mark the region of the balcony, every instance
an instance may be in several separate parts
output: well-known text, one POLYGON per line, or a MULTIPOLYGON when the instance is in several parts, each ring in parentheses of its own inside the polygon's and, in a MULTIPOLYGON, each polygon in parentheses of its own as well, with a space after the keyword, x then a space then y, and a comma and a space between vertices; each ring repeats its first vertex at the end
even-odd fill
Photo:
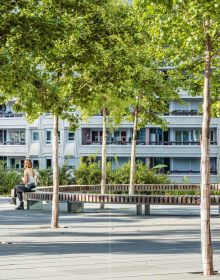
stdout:
MULTIPOLYGON (((175 170, 171 170, 167 172, 171 175, 200 175, 200 171, 189 170, 187 171, 175 170)), ((210 173, 212 175, 217 175, 217 170, 211 170, 210 173)))
POLYGON ((7 112, 1 112, 0 110, 0 118, 19 118, 24 116, 24 114, 23 113, 19 113, 7 112))
POLYGON ((14 142, 16 141, 0 141, 0 145, 20 145, 18 146, 22 145, 26 145, 26 142, 24 141, 14 142))
POLYGON ((24 141, 17 141, 19 142, 13 141, 0 141, 0 155, 3 156, 7 156, 16 157, 16 156, 20 157, 26 155, 27 149, 26 142, 24 141))
MULTIPOLYGON (((107 145, 131 145, 132 143, 131 141, 125 142, 127 141, 122 141, 114 140, 112 141, 107 141, 107 145)), ((102 141, 97 141, 83 140, 82 143, 82 145, 102 145, 102 141)), ((137 140, 137 145, 146 145, 146 142, 145 141, 137 140)))
MULTIPOLYGON (((170 145, 168 146, 177 145, 200 145, 200 142, 198 141, 164 141, 162 142, 149 142, 149 145, 170 145)), ((211 141, 210 144, 213 145, 217 145, 217 142, 215 141, 211 141)))
POLYGON ((174 110, 170 112, 170 115, 177 116, 200 116, 203 115, 199 112, 198 111, 198 110, 174 110))

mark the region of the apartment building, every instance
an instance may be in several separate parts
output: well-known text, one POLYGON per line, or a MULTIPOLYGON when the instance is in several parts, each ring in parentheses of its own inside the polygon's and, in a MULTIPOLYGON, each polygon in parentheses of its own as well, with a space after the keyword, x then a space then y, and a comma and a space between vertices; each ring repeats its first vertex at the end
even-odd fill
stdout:
MULTIPOLYGON (((202 117, 199 112, 202 101, 202 97, 192 97, 181 91, 181 102, 172 101, 169 105, 169 113, 163 117, 168 121, 167 131, 164 131, 158 126, 149 125, 142 129, 138 132, 137 149, 137 159, 149 164, 152 167, 159 164, 165 165, 163 171, 169 174, 173 181, 181 183, 185 176, 192 182, 200 182, 200 134, 202 121, 202 117)), ((23 114, 15 114, 12 109, 13 102, 0 106, 0 160, 4 161, 7 168, 22 168, 25 157, 31 158, 35 167, 44 168, 49 168, 52 164, 52 118, 50 114, 45 114, 33 123, 29 124, 23 114)), ((79 164, 80 158, 95 155, 101 159, 102 127, 102 116, 92 116, 88 122, 82 122, 75 132, 70 131, 69 126, 67 121, 60 121, 59 128, 59 164, 73 167, 79 164)), ((123 122, 119 128, 112 131, 108 129, 107 138, 107 159, 112 162, 114 168, 121 165, 130 159, 132 132, 132 123, 123 122)), ((219 119, 212 119, 211 124, 211 137, 210 142, 211 146, 210 150, 211 156, 211 179, 213 183, 218 182, 218 175, 220 171, 219 156, 219 119)))
MULTIPOLYGON (((5 167, 12 169, 18 169, 23 167, 24 159, 28 158, 32 159, 35 168, 50 168, 52 165, 52 116, 49 114, 44 114, 37 120, 31 124, 25 119, 24 114, 15 114, 12 109, 12 103, 10 104, 0 106, 0 161, 4 162, 5 167)), ((69 130, 69 124, 65 121, 60 121, 59 130, 59 165, 67 164, 70 168, 76 165, 74 158, 77 154, 75 138, 75 133, 69 130)))
MULTIPOLYGON (((186 94, 183 90, 180 94, 182 102, 178 102, 174 101, 169 104, 169 114, 163 116, 168 123, 167 131, 163 131, 159 126, 149 125, 139 131, 137 139, 137 159, 149 164, 152 167, 159 164, 167 165, 163 170, 169 174, 173 181, 181 183, 186 176, 192 183, 200 183, 200 158, 201 154, 200 143, 200 135, 202 123, 202 117, 200 113, 202 101, 202 97, 193 97, 186 94)), ((117 131, 108 131, 107 142, 107 158, 112 161, 113 165, 121 165, 130 159, 132 132, 132 123, 123 123, 117 131), (117 161, 115 163, 115 157, 117 157, 117 161)), ((102 116, 95 116, 90 119, 88 123, 82 123, 79 132, 79 149, 81 157, 86 157, 92 154, 95 154, 100 157, 101 153, 102 123, 102 116)), ((218 181, 218 176, 220 171, 219 158, 219 123, 219 119, 212 119, 211 124, 211 146, 210 150, 211 156, 211 179, 213 183, 218 181)))

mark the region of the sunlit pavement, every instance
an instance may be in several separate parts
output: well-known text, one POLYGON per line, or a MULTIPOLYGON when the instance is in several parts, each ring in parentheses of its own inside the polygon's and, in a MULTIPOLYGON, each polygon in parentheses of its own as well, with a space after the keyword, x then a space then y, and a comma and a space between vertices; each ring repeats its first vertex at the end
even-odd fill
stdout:
MULTIPOLYGON (((56 230, 50 230, 50 212, 44 212, 36 210, 26 211, 15 211, 13 206, 8 203, 8 198, 0 198, 0 280, 29 279, 39 279, 44 280, 49 279, 72 279, 76 280, 95 279, 102 279, 106 280, 115 279, 142 280, 199 279, 203 279, 200 273, 202 269, 200 249, 200 226, 199 207, 183 206, 153 206, 151 216, 135 216, 135 206, 113 206, 101 212, 98 205, 86 205, 85 213, 75 214, 60 213, 60 228, 56 230)), ((212 207, 212 230, 215 270, 220 270, 220 220, 217 207, 212 207)), ((210 279, 220 279, 220 275, 216 275, 210 279)))

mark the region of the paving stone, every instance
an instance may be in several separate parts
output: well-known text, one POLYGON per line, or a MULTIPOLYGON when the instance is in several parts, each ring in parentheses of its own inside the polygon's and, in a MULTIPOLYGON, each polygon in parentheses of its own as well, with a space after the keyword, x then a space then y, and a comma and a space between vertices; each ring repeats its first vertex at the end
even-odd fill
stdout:
MULTIPOLYGON (((33 279, 48 280, 52 279, 61 280, 85 280, 89 279, 94 280, 168 280, 191 280, 203 279, 200 274, 195 273, 202 271, 201 258, 199 206, 152 206, 152 216, 135 216, 135 206, 110 206, 101 212, 98 204, 86 205, 85 213, 75 214, 60 213, 60 228, 56 230, 50 230, 51 213, 36 210, 26 211, 15 211, 12 205, 7 203, 7 198, 0 198, 0 280, 29 280, 33 279)), ((212 207, 212 233, 215 269, 220 271, 220 220, 217 207, 212 207)), ((210 279, 220 279, 219 274, 210 279)))

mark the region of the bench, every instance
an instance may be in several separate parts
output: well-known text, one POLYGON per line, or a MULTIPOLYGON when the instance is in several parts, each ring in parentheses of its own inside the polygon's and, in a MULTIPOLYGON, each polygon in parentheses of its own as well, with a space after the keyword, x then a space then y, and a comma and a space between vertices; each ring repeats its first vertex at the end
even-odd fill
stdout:
MULTIPOLYGON (((193 191, 200 192, 200 185, 198 184, 135 184, 135 193, 150 192, 155 193, 153 192, 170 191, 193 191)), ((66 186, 60 186, 59 189, 60 192, 72 192, 89 193, 91 192, 96 193, 100 193, 101 191, 101 185, 68 185, 66 186)), ((127 184, 107 184, 106 187, 106 193, 121 192, 127 192, 128 194, 129 185, 127 184)), ((38 187, 37 189, 38 191, 47 192, 52 192, 54 187, 50 186, 48 187, 38 187)), ((218 184, 211 184, 211 190, 214 191, 219 191, 220 193, 220 185, 218 184)))
MULTIPOLYGON (((200 205, 200 195, 138 195, 116 194, 101 194, 81 193, 63 192, 59 192, 59 202, 67 202, 67 212, 84 212, 84 203, 114 204, 123 204, 136 205, 136 210, 137 215, 150 215, 150 205, 200 205), (144 206, 144 211, 142 211, 142 206, 144 206)), ((30 209, 32 206, 38 202, 48 201, 52 201, 53 193, 50 191, 39 191, 34 192, 30 192, 24 193, 25 207, 26 209, 30 209)), ((220 205, 220 195, 211 195, 211 205, 220 205)))

